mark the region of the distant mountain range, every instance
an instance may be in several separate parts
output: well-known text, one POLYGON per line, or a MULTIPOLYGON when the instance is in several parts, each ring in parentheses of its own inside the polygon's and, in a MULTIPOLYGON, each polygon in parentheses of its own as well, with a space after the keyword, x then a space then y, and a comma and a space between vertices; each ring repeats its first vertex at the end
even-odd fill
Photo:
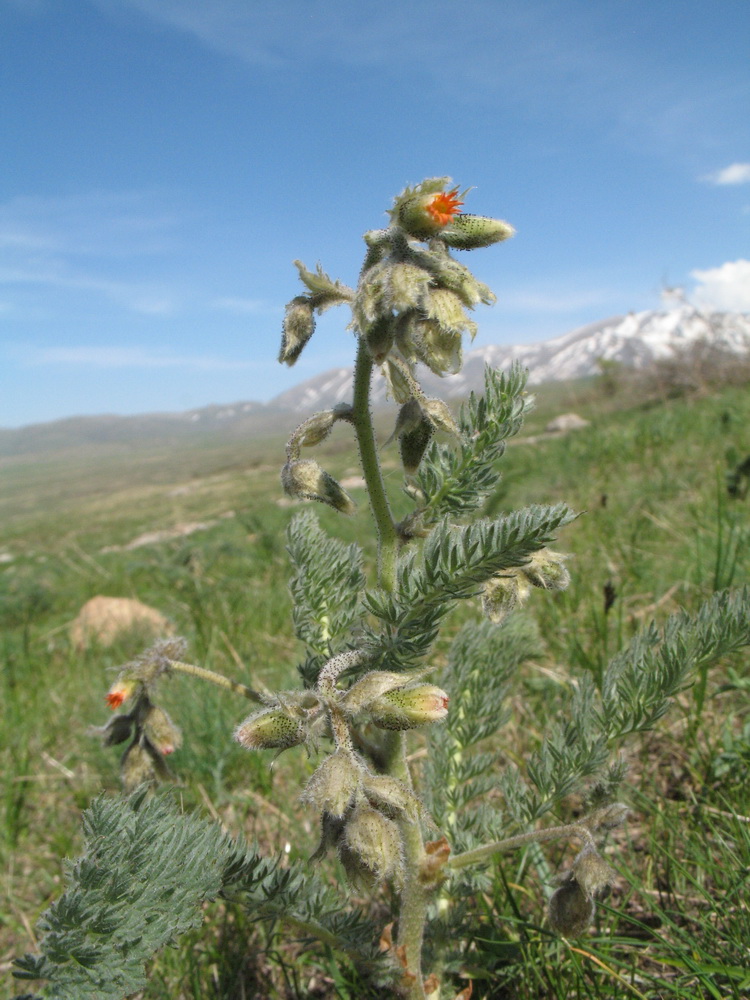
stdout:
MULTIPOLYGON (((532 384, 586 377, 597 373, 599 360, 615 361, 629 367, 644 368, 657 359, 669 357, 674 351, 705 338, 737 353, 750 351, 750 314, 726 313, 704 314, 688 304, 666 311, 647 311, 609 318, 574 330, 554 339, 532 345, 512 346, 491 345, 466 353, 461 373, 441 379, 426 370, 422 371, 420 380, 426 394, 458 399, 483 388, 483 372, 486 364, 498 368, 506 368, 515 360, 528 367, 532 384)), ((300 384, 276 397, 270 405, 300 413, 328 408, 351 397, 352 368, 339 368, 330 370, 300 384)), ((375 403, 385 402, 385 381, 375 378, 372 396, 375 403)))
MULTIPOLYGON (((541 343, 517 346, 487 346, 466 353, 461 373, 441 379, 423 368, 419 376, 426 394, 456 399, 483 388, 484 365, 506 369, 516 359, 529 369, 532 384, 596 375, 601 358, 639 369, 703 338, 738 353, 750 351, 750 313, 703 313, 688 304, 664 311, 646 311, 602 320, 541 343)), ((280 412, 309 413, 351 399, 352 368, 335 368, 283 392, 268 403, 244 402, 223 406, 210 406, 172 414, 150 414, 128 417, 111 416, 77 417, 10 430, 0 430, 0 455, 17 455, 95 443, 132 443, 146 439, 183 439, 205 434, 236 437, 279 429, 280 412)), ((384 378, 374 377, 372 396, 375 404, 386 403, 384 378)))

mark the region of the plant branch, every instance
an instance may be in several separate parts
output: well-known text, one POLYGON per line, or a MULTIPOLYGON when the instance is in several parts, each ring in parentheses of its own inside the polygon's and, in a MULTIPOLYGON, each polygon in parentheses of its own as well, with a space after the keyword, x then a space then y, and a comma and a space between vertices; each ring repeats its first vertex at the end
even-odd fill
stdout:
POLYGON ((494 854, 524 846, 533 843, 541 843, 565 837, 575 837, 581 840, 586 846, 595 847, 595 841, 591 832, 587 827, 579 824, 566 824, 537 831, 533 831, 491 843, 457 855, 447 861, 446 868, 459 869, 488 860, 494 854))
POLYGON ((249 700, 262 704, 267 704, 262 695, 248 686, 232 680, 217 672, 205 668, 175 660, 169 660, 170 669, 189 675, 195 676, 231 691, 242 695, 249 700))

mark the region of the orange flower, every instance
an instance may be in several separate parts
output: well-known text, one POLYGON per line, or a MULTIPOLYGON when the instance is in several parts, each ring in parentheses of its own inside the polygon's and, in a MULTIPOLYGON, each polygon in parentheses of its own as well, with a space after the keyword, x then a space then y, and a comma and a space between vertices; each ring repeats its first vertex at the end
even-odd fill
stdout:
POLYGON ((136 685, 132 682, 124 681, 116 681, 107 694, 105 699, 110 708, 114 710, 118 708, 132 695, 136 685))
POLYGON ((446 192, 440 192, 434 195, 425 207, 434 220, 441 226, 447 225, 458 211, 458 209, 463 203, 458 197, 458 187, 446 192))

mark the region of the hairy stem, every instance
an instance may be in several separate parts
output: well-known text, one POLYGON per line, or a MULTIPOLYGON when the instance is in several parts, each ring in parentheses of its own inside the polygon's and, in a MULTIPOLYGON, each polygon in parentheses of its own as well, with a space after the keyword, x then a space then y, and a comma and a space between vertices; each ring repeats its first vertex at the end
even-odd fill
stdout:
POLYGON ((378 583, 385 591, 392 591, 395 585, 398 535, 390 509, 383 481, 375 440, 370 407, 370 386, 373 363, 364 341, 360 339, 355 365, 353 411, 351 418, 356 434, 361 464, 378 537, 378 583))
POLYGON ((595 847, 595 841, 590 830, 585 826, 578 824, 567 824, 534 831, 497 841, 457 855, 448 860, 446 867, 454 869, 458 869, 486 861, 493 855, 500 852, 524 846, 533 843, 541 843, 565 837, 574 837, 580 839, 586 846, 595 847))
MULTIPOLYGON (((419 822, 404 816, 399 822, 404 854, 404 881, 400 899, 397 946, 404 949, 403 953, 406 963, 407 978, 402 989, 403 996, 409 1000, 425 1000, 421 958, 428 903, 434 890, 424 885, 420 877, 425 856, 425 849, 419 822)), ((406 738, 404 732, 389 733, 389 749, 386 769, 388 773, 404 782, 408 788, 412 788, 411 775, 406 757, 406 738)))
POLYGON ((253 689, 246 685, 232 680, 217 672, 205 668, 175 660, 169 660, 171 670, 198 677, 235 693, 241 694, 246 698, 261 704, 267 704, 262 696, 253 689))

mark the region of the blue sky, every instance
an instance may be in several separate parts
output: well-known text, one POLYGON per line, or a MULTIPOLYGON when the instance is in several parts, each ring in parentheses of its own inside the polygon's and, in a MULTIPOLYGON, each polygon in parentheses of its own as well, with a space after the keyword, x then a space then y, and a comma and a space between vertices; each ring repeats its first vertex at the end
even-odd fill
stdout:
POLYGON ((10 427, 77 414, 175 410, 245 399, 264 400, 329 367, 350 364, 353 346, 343 310, 329 312, 294 369, 276 364, 283 305, 299 291, 293 257, 353 284, 362 258, 361 233, 382 225, 394 194, 427 176, 450 174, 462 188, 474 185, 465 210, 507 218, 518 230, 511 242, 461 257, 498 294, 498 305, 478 310, 478 344, 539 341, 606 316, 658 306, 662 285, 680 285, 706 307, 750 310, 750 2, 740 0, 381 0, 377 5, 349 0, 0 0, 0 426, 10 427))

